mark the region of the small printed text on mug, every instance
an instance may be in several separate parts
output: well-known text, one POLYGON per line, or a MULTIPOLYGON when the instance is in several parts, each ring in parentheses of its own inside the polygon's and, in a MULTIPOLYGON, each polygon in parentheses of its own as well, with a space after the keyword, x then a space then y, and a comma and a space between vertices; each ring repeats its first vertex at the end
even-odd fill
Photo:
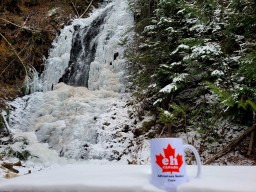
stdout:
POLYGON ((168 178, 168 182, 175 182, 176 181, 175 178, 181 178, 185 176, 183 175, 164 175, 158 174, 158 177, 162 178, 165 177, 163 178, 168 178))

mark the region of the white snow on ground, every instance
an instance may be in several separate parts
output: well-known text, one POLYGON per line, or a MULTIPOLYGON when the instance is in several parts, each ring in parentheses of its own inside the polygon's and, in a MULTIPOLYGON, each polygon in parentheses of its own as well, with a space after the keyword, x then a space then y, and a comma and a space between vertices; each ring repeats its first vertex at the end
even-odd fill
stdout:
MULTIPOLYGON (((157 188, 150 183, 151 170, 149 165, 105 165, 72 164, 64 166, 58 166, 33 174, 15 178, 8 181, 0 180, 0 191, 25 192, 71 192, 69 191, 84 192, 91 191, 95 192, 100 191, 119 192, 126 191, 133 192, 143 191, 157 192, 164 191, 157 188)), ((196 166, 187 166, 187 173, 189 177, 189 182, 178 186, 177 192, 255 192, 256 186, 255 177, 256 179, 256 167, 242 166, 228 166, 224 167, 218 166, 203 166, 201 178, 194 179, 196 171, 196 166)))

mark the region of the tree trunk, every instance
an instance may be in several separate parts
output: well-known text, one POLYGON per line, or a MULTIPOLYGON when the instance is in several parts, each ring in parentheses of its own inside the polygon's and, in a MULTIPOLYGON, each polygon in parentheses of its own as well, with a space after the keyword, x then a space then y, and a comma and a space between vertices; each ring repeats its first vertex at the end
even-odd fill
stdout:
POLYGON ((247 155, 250 156, 252 151, 253 145, 254 140, 255 130, 251 132, 250 143, 249 142, 249 147, 247 155))

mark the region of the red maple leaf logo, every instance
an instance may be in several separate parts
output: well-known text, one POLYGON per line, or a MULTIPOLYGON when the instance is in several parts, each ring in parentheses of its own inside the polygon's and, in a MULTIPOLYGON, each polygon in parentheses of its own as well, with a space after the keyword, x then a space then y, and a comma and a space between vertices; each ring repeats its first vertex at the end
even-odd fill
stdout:
POLYGON ((163 149, 164 153, 164 157, 162 154, 156 155, 156 162, 161 169, 162 167, 162 172, 171 172, 169 173, 176 172, 180 172, 179 170, 183 163, 182 156, 183 155, 178 154, 175 158, 175 148, 172 148, 170 144, 169 143, 167 147, 163 149))

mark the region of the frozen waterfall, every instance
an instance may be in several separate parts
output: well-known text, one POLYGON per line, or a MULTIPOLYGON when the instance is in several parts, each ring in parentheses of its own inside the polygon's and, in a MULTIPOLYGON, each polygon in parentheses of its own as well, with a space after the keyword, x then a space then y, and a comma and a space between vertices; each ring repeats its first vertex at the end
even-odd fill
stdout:
POLYGON ((53 47, 50 51, 49 56, 45 63, 45 69, 43 73, 32 89, 45 91, 51 90, 53 86, 59 82, 63 82, 70 85, 79 86, 86 86, 91 90, 102 89, 111 90, 121 92, 123 87, 121 84, 124 77, 125 68, 124 51, 124 46, 121 45, 132 39, 132 35, 131 31, 133 24, 133 16, 129 9, 127 1, 113 0, 113 1, 102 7, 96 10, 87 18, 74 20, 71 25, 65 27, 59 36, 53 43, 53 47))
POLYGON ((129 42, 132 38, 133 16, 129 8, 127 0, 113 0, 102 7, 93 11, 89 18, 81 19, 75 19, 72 24, 63 28, 59 36, 54 42, 49 57, 45 63, 45 70, 33 90, 43 90, 43 92, 34 92, 33 94, 18 98, 10 104, 14 110, 10 115, 9 121, 12 128, 12 132, 15 136, 28 139, 27 145, 21 144, 15 147, 28 150, 35 156, 45 162, 57 161, 56 159, 62 157, 87 160, 93 159, 110 161, 115 160, 120 160, 123 154, 128 154, 127 149, 128 146, 134 146, 133 134, 130 129, 134 125, 128 113, 128 107, 125 107, 128 95, 124 90, 124 86, 126 63, 124 56, 125 47, 123 42, 129 42))

